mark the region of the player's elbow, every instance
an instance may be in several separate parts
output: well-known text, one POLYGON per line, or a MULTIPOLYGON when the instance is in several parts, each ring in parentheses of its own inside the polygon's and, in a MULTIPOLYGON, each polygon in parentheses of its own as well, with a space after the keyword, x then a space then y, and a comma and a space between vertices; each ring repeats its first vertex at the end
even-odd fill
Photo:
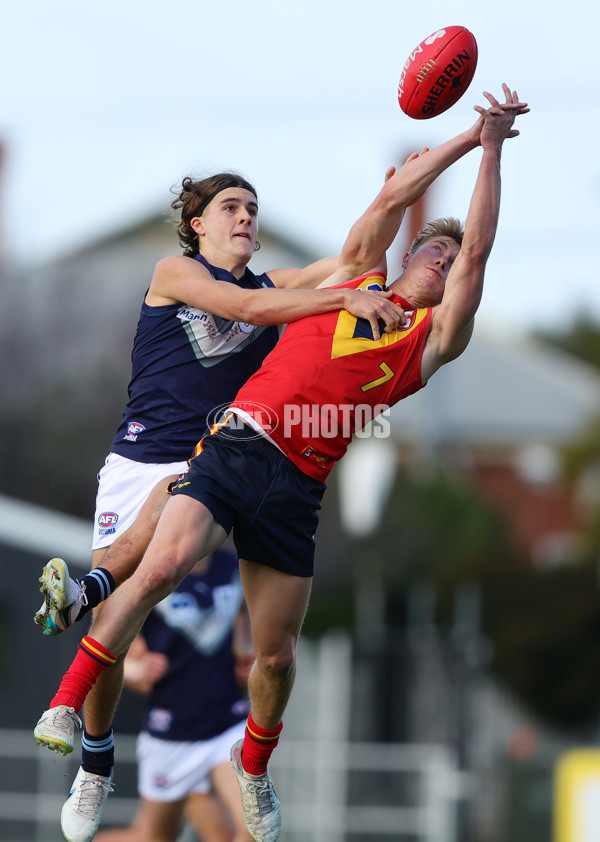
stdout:
POLYGON ((391 180, 384 185, 375 203, 383 214, 388 214, 406 207, 409 202, 408 184, 403 181, 395 181, 391 180))

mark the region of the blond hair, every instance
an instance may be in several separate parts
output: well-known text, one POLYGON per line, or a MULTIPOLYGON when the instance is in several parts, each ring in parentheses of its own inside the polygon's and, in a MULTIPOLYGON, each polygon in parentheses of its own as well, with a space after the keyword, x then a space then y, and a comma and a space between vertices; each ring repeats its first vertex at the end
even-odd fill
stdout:
POLYGON ((461 247, 464 233, 464 229, 461 222, 457 218, 451 217, 439 218, 428 223, 420 230, 411 244, 409 251, 411 255, 426 241, 434 238, 445 237, 452 239, 461 247))

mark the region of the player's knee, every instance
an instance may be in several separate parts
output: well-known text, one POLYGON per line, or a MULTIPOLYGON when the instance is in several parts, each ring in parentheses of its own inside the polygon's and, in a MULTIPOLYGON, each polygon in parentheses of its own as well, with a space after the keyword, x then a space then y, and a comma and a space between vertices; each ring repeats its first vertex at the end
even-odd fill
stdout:
POLYGON ((275 680, 284 680, 294 673, 295 665, 295 653, 292 646, 287 646, 274 653, 258 655, 257 659, 263 672, 275 680))
POLYGON ((160 601, 172 592, 181 579, 178 566, 173 559, 164 558, 159 565, 155 566, 149 574, 145 577, 144 584, 144 589, 147 596, 154 602, 160 601))

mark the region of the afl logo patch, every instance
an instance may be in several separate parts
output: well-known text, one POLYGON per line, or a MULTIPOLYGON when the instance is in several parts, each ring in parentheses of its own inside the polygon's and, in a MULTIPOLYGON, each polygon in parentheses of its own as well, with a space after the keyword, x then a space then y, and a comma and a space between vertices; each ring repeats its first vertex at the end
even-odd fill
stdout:
POLYGON ((117 513, 111 512, 104 512, 99 515, 98 520, 99 526, 103 528, 114 527, 118 521, 119 517, 117 513))
POLYGON ((146 429, 144 425, 138 422, 133 421, 129 422, 127 430, 128 435, 133 435, 137 436, 138 434, 142 432, 146 429))
POLYGON ((127 428, 127 432, 124 437, 124 439, 130 441, 135 442, 139 434, 143 432, 146 428, 142 423, 134 421, 129 421, 127 428))

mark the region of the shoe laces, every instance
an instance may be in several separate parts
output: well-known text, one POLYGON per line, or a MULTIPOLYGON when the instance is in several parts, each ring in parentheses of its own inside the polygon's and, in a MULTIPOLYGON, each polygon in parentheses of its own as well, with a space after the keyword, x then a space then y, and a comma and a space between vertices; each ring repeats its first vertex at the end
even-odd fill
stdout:
POLYGON ((57 728, 69 730, 73 722, 78 728, 82 728, 82 722, 78 715, 75 712, 74 708, 59 706, 55 710, 56 712, 52 714, 52 724, 57 728))
POLYGON ((103 801, 104 792, 109 793, 115 790, 111 780, 89 773, 80 782, 77 789, 75 811, 80 814, 89 819, 94 818, 103 801))
POLYGON ((265 777, 261 782, 247 782, 246 787, 247 791, 253 795, 256 801, 256 805, 255 812, 261 817, 265 816, 273 810, 273 800, 272 796, 273 792, 271 782, 265 777))
POLYGON ((88 599, 86 593, 86 583, 78 580, 75 581, 79 589, 78 600, 83 607, 88 606, 88 599))
POLYGON ((60 617, 65 628, 71 627, 79 615, 81 607, 88 606, 88 599, 86 593, 86 584, 77 580, 73 580, 77 590, 74 600, 60 612, 60 617))

